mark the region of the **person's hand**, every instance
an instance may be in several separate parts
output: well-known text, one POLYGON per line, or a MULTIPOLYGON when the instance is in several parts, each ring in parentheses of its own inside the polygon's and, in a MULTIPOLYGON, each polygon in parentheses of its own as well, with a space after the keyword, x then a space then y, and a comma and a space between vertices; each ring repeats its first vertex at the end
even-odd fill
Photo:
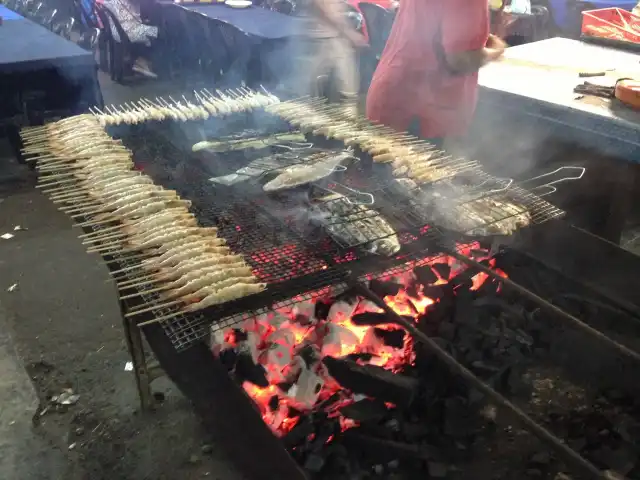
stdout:
POLYGON ((494 35, 490 35, 487 41, 485 49, 485 62, 491 62, 499 59, 503 55, 507 45, 503 40, 498 37, 494 35))
POLYGON ((345 33, 347 39, 351 44, 353 48, 357 49, 361 49, 365 48, 369 46, 365 36, 354 30, 347 30, 345 33))
POLYGON ((487 48, 504 52, 504 51, 507 47, 507 44, 499 37, 495 35, 491 34, 490 34, 487 41, 486 46, 487 48))

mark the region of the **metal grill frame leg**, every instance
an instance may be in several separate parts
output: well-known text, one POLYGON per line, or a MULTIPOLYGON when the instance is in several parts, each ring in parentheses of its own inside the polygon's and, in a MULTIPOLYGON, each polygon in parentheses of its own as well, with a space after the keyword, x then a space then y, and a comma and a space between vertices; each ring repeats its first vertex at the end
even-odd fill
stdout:
POLYGON ((124 310, 121 304, 121 309, 125 338, 133 366, 133 370, 141 408, 144 412, 154 410, 156 403, 151 387, 151 383, 156 379, 164 375, 164 373, 156 362, 149 362, 145 350, 141 330, 135 323, 124 316, 124 310))

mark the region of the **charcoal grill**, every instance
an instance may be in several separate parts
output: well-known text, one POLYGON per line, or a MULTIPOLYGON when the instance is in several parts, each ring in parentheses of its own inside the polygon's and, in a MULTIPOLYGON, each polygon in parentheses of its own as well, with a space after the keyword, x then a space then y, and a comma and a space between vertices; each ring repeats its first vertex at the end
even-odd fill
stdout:
MULTIPOLYGON (((192 162, 181 166, 180 175, 157 174, 157 182, 174 189, 193 201, 193 208, 202 225, 216 225, 235 251, 242 252, 258 275, 270 284, 268 290, 263 293, 191 314, 177 314, 171 309, 154 309, 137 324, 159 323, 175 349, 187 352, 192 348, 203 349, 200 341, 208 335, 210 325, 219 330, 235 325, 244 319, 274 307, 278 308, 331 292, 335 295, 364 281, 390 271, 403 271, 410 262, 423 262, 425 258, 443 252, 527 295, 527 290, 501 278, 493 271, 457 251, 454 242, 465 237, 428 226, 418 218, 421 213, 398 207, 398 197, 386 183, 389 179, 377 174, 366 177, 362 168, 347 169, 346 176, 338 181, 321 182, 316 188, 371 195, 377 213, 392 221, 401 238, 403 248, 399 254, 391 258, 366 255, 356 242, 337 243, 327 236, 321 239, 310 239, 271 210, 272 203, 259 196, 245 196, 233 188, 215 188, 207 180, 208 176, 190 153, 176 147, 180 142, 163 142, 151 126, 144 125, 136 132, 147 137, 143 145, 135 145, 137 139, 122 137, 134 152, 134 158, 145 165, 158 164, 173 170, 171 158, 187 158, 192 162), (151 153, 148 146, 163 144, 164 152, 158 158, 156 146, 151 153)), ((511 182, 492 178, 479 171, 474 171, 476 187, 472 189, 471 198, 500 195, 514 196, 537 224, 560 218, 563 213, 540 197, 511 182)), ((602 478, 596 470, 521 412, 476 379, 436 348, 428 338, 423 338, 407 326, 418 339, 428 345, 457 372, 496 401, 516 414, 526 425, 576 466, 595 478, 602 478)), ((529 298, 607 344, 623 355, 638 360, 638 354, 603 336, 577 319, 531 293, 529 298)), ((115 255, 107 258, 113 272, 136 267, 136 261, 125 255, 115 255)), ((143 300, 145 304, 154 300, 151 286, 140 288, 141 298, 123 302, 123 312, 129 311, 143 300)), ((389 308, 364 287, 360 286, 363 292, 383 308, 389 308)), ((471 200, 466 198, 458 202, 463 207, 471 200)), ((137 361, 136 372, 146 368, 137 361)), ((553 188, 551 182, 540 188, 553 188)), ((507 218, 514 213, 500 212, 507 218)), ((481 242, 491 242, 490 238, 481 238, 481 242)), ((180 385, 185 383, 179 379, 173 378, 180 385)), ((118 277, 118 281, 126 281, 126 277, 118 277)), ((152 331, 158 333, 155 324, 152 331)))

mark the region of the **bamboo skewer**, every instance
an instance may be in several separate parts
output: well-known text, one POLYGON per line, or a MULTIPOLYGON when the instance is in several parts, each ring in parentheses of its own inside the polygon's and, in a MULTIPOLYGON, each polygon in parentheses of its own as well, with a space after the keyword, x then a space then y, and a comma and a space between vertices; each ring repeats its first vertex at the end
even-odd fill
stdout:
POLYGON ((184 304, 184 302, 180 300, 176 300, 161 304, 157 304, 143 308, 144 309, 133 310, 125 314, 125 318, 129 318, 145 313, 150 312, 157 309, 166 308, 180 304, 184 304))

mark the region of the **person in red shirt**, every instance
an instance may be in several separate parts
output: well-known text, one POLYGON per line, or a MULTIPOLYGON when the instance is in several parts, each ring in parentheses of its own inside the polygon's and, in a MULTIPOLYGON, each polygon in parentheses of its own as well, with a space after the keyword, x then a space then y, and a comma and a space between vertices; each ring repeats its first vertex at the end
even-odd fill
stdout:
POLYGON ((402 0, 390 36, 373 77, 367 97, 366 112, 369 119, 401 131, 409 131, 424 138, 437 141, 463 135, 467 129, 475 110, 477 95, 478 71, 483 65, 500 57, 506 48, 503 41, 489 33, 489 15, 488 0, 402 0))

